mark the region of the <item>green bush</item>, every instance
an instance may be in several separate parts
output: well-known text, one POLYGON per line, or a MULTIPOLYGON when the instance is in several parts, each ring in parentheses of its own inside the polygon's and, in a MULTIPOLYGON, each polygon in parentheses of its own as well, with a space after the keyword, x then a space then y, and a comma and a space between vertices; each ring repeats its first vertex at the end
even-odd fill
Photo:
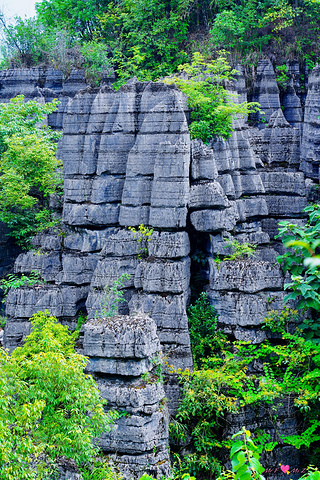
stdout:
POLYGON ((103 72, 111 69, 112 65, 111 60, 108 58, 109 48, 107 45, 93 41, 85 42, 81 46, 80 50, 84 60, 83 66, 85 70, 87 79, 95 85, 99 85, 101 78, 103 72))
POLYGON ((202 292, 194 305, 190 305, 188 309, 189 333, 195 367, 199 368, 205 364, 206 364, 206 359, 212 356, 216 350, 221 348, 226 337, 217 327, 217 322, 218 318, 214 307, 210 305, 207 294, 202 292))
POLYGON ((248 113, 257 111, 259 107, 258 103, 250 102, 236 103, 231 100, 235 95, 227 91, 224 84, 234 79, 238 72, 232 68, 227 61, 225 52, 220 52, 219 56, 214 60, 207 62, 199 52, 193 54, 191 63, 178 66, 181 75, 177 76, 176 75, 165 79, 165 83, 174 84, 187 96, 189 105, 191 109, 191 123, 189 129, 192 138, 200 138, 204 143, 208 143, 215 134, 226 138, 230 137, 233 130, 232 121, 239 115, 248 115, 248 113))
POLYGON ((234 11, 230 11, 226 10, 218 14, 217 15, 210 33, 215 44, 219 48, 226 48, 228 49, 239 48, 243 41, 243 38, 246 31, 246 27, 239 17, 234 11))
POLYGON ((93 440, 109 428, 113 421, 118 415, 114 412, 104 413, 103 401, 92 377, 83 373, 88 359, 74 352, 74 342, 72 334, 46 311, 39 312, 32 317, 32 331, 26 339, 24 346, 15 349, 11 356, 0 348, 0 478, 4 480, 43 479, 54 467, 56 459, 60 456, 72 459, 80 466, 93 461, 99 450, 93 440))
POLYGON ((129 274, 122 274, 118 279, 114 281, 111 287, 105 286, 103 290, 103 298, 98 309, 95 314, 95 318, 107 318, 116 316, 118 314, 118 310, 119 304, 125 302, 124 293, 122 289, 125 285, 125 280, 129 280, 131 275, 129 274))
POLYGON ((46 115, 56 110, 58 104, 57 100, 43 105, 35 101, 25 102, 22 94, 13 99, 8 104, 0 104, 0 220, 9 226, 11 235, 16 239, 19 245, 25 245, 36 232, 42 229, 56 224, 57 220, 49 209, 49 196, 61 190, 62 180, 58 172, 62 164, 56 158, 56 141, 61 136, 59 132, 54 132, 44 125, 46 115))
POLYGON ((25 286, 32 286, 46 282, 42 277, 39 271, 34 270, 28 275, 23 274, 19 276, 15 274, 8 274, 7 277, 0 280, 0 288, 3 292, 5 298, 11 288, 16 289, 25 286))

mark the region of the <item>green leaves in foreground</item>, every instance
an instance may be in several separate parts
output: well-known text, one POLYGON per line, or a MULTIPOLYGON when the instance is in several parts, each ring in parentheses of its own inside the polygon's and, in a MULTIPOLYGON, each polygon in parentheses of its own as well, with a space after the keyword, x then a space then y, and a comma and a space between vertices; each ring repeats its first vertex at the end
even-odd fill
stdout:
POLYGON ((305 310, 311 308, 315 312, 320 312, 320 276, 318 250, 319 252, 320 242, 319 236, 320 230, 320 205, 310 205, 303 210, 308 214, 308 220, 305 225, 301 226, 297 224, 293 224, 288 221, 283 221, 279 223, 279 233, 278 237, 282 237, 283 245, 289 249, 282 255, 277 258, 278 262, 282 264, 284 271, 291 274, 291 282, 285 285, 285 289, 291 291, 284 299, 297 301, 297 308, 305 310))
POLYGON ((17 348, 10 357, 4 350, 0 348, 0 480, 33 479, 39 480, 45 477, 54 464, 57 457, 62 456, 73 459, 79 466, 92 461, 98 450, 93 442, 95 438, 108 429, 113 420, 119 416, 114 412, 104 414, 103 401, 92 377, 83 373, 87 360, 84 356, 75 353, 73 338, 67 327, 61 325, 46 311, 35 314, 31 319, 33 328, 23 347, 17 348))
POLYGON ((240 431, 231 437, 237 440, 232 446, 230 453, 232 468, 235 480, 264 480, 263 473, 265 469, 262 466, 259 460, 260 456, 252 440, 250 431, 249 431, 244 428, 240 431))

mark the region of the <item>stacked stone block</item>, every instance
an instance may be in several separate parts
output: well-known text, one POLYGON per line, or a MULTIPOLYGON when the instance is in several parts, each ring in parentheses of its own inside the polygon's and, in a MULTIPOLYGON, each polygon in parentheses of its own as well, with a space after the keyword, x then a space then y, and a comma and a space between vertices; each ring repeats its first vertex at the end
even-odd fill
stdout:
POLYGON ((83 334, 83 353, 90 358, 86 370, 93 375, 103 398, 108 401, 107 408, 116 410, 124 413, 115 423, 111 430, 102 435, 99 439, 99 444, 105 454, 109 456, 123 475, 124 480, 138 480, 145 472, 157 478, 169 475, 170 465, 168 447, 168 414, 163 386, 161 369, 162 353, 155 322, 150 318, 144 315, 134 316, 119 316, 107 319, 102 318, 91 320, 85 324, 83 334))

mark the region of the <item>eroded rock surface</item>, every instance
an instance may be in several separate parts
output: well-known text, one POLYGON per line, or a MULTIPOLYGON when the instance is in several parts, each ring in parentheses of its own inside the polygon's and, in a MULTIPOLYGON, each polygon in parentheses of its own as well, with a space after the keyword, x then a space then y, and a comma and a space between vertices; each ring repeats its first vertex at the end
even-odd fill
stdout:
MULTIPOLYGON (((81 312, 92 318, 101 312, 105 298, 104 287, 110 287, 123 273, 131 275, 123 285, 124 303, 119 304, 119 313, 135 318, 146 314, 154 320, 166 363, 174 369, 192 368, 186 305, 190 302, 190 287, 196 287, 196 275, 201 276, 210 300, 219 314, 219 324, 232 338, 259 343, 265 338, 260 324, 270 309, 282 309, 284 277, 275 259, 283 251, 281 243, 275 239, 279 219, 304 223, 302 210, 315 194, 314 186, 318 179, 319 152, 317 126, 320 101, 318 97, 319 67, 310 76, 305 111, 297 83, 299 65, 289 64, 291 78, 287 90, 280 95, 272 65, 266 59, 259 64, 253 87, 254 100, 261 102, 265 115, 255 117, 255 125, 250 127, 244 119, 234 120, 234 131, 229 140, 216 138, 207 146, 198 140, 190 140, 187 121, 188 111, 184 96, 174 87, 159 83, 131 81, 116 92, 106 85, 99 90, 87 88, 65 102, 59 119, 54 120, 57 128, 64 120, 64 136, 59 145, 59 155, 64 164, 65 192, 63 211, 64 229, 60 232, 50 231, 33 239, 34 251, 19 256, 15 265, 15 272, 28 274, 35 269, 40 271, 47 283, 10 291, 7 300, 7 324, 4 337, 5 347, 12 349, 21 343, 30 330, 29 318, 34 312, 47 308, 63 323, 74 327, 81 312), (223 257, 231 254, 230 241, 248 242, 257 245, 252 258, 224 261, 223 257), (138 242, 138 234, 128 230, 129 226, 137 227, 142 223, 155 230, 149 242, 138 242), (221 259, 220 269, 214 260, 221 259)), ((84 344, 92 353, 90 367, 95 374, 120 376, 113 385, 104 378, 99 384, 104 392, 111 391, 116 405, 122 395, 130 404, 132 411, 131 424, 126 424, 127 432, 141 432, 146 440, 146 450, 138 449, 136 439, 130 444, 108 437, 109 448, 119 448, 121 462, 141 467, 154 440, 141 417, 148 415, 157 438, 165 442, 158 415, 152 408, 159 399, 158 387, 144 387, 145 399, 139 397, 139 378, 148 367, 146 356, 132 362, 126 358, 126 344, 110 358, 108 350, 115 339, 103 327, 90 322, 86 335, 93 329, 105 338, 103 345, 85 340, 84 344), (133 386, 121 387, 127 367, 131 373, 133 386)), ((165 388, 171 411, 175 410, 180 394, 175 375, 167 373, 165 388)), ((244 76, 240 73, 230 91, 239 91, 242 102, 246 99, 244 76)), ((120 422, 118 432, 123 432, 120 422)))
POLYGON ((119 468, 125 480, 138 480, 145 472, 157 478, 169 475, 170 465, 168 447, 168 413, 163 385, 162 368, 163 357, 155 323, 151 318, 143 314, 134 316, 119 316, 107 319, 100 318, 91 320, 84 325, 83 334, 83 354, 89 357, 87 371, 93 375, 103 398, 107 400, 107 408, 127 413, 117 420, 111 430, 100 437, 99 444, 104 453, 108 455, 118 469, 119 468))

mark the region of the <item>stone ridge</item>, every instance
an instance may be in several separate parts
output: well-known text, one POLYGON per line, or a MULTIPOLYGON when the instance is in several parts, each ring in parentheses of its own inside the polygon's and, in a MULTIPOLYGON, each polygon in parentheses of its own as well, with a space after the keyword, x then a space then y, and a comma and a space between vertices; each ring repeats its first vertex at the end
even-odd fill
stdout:
POLYGON ((99 444, 103 451, 121 472, 125 480, 138 479, 145 473, 160 478, 169 474, 170 464, 168 448, 168 423, 169 417, 161 375, 162 352, 159 340, 156 332, 157 328, 155 322, 144 314, 133 316, 120 316, 106 319, 100 318, 91 320, 84 325, 80 342, 82 346, 82 353, 90 359, 85 371, 93 375, 103 398, 107 401, 107 409, 127 412, 117 420, 111 430, 102 435, 99 439, 99 444))

